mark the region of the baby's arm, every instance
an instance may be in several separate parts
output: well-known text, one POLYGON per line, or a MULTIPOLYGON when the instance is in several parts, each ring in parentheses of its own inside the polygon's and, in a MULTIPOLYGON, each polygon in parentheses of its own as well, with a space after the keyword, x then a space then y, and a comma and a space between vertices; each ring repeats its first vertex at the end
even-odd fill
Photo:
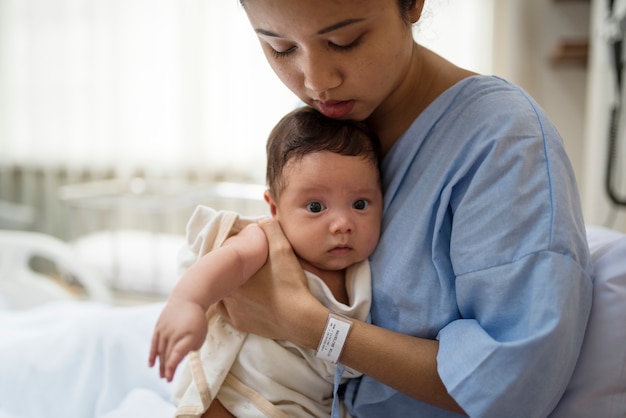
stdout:
POLYGON ((177 366, 190 351, 199 349, 206 338, 207 328, 206 312, 211 305, 220 300, 242 284, 264 265, 268 255, 268 244, 264 233, 257 224, 250 224, 238 234, 227 239, 221 247, 204 255, 193 264, 183 275, 172 292, 156 325, 152 340, 149 361, 150 368, 154 365, 158 356, 160 365, 160 375, 171 381, 177 366))
POLYGON ((212 304, 218 301, 248 280, 252 275, 264 265, 268 256, 268 244, 263 230, 255 223, 247 226, 238 234, 229 238, 218 248, 204 255, 191 265, 183 275, 171 294, 170 299, 183 299, 200 305, 205 312, 212 304))

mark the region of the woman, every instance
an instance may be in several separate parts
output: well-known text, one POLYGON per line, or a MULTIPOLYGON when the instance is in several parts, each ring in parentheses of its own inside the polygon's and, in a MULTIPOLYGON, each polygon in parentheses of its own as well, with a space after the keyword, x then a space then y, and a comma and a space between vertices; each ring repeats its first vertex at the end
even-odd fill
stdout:
MULTIPOLYGON (((340 362, 367 375, 347 386, 344 400, 351 414, 358 417, 405 416, 447 417, 462 414, 485 417, 545 417, 556 407, 574 368, 590 311, 592 289, 591 266, 575 178, 558 133, 537 104, 521 89, 497 77, 479 76, 452 64, 414 42, 411 28, 420 18, 425 0, 241 0, 269 62, 278 76, 302 101, 332 118, 364 121, 380 138, 384 156, 382 166, 385 197, 381 240, 371 259, 373 287, 371 324, 355 321, 345 339, 340 362)), ((308 291, 303 273, 276 221, 263 225, 270 244, 270 258, 264 268, 242 288, 219 304, 220 313, 239 329, 317 349, 330 313, 308 291)))

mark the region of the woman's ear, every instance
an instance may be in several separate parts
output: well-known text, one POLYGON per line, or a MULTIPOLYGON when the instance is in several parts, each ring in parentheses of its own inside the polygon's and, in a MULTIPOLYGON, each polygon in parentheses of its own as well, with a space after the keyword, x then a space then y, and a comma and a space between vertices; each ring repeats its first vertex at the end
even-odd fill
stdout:
POLYGON ((264 193, 264 200, 268 203, 271 216, 275 218, 277 211, 277 206, 276 201, 273 196, 271 191, 268 188, 264 193))
POLYGON ((416 0, 414 6, 409 9, 408 12, 408 16, 410 20, 411 24, 415 24, 421 17, 425 1, 426 0, 416 0))

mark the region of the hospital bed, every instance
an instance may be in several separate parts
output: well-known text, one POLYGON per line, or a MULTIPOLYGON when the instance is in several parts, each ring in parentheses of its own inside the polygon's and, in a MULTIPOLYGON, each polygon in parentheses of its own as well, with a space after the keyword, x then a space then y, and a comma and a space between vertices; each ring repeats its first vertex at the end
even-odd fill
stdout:
MULTIPOLYGON (((133 306, 115 306, 110 292, 97 277, 98 273, 92 269, 65 243, 41 234, 0 231, 0 418, 39 418, 78 417, 82 418, 171 417, 175 408, 169 400, 175 383, 168 383, 158 377, 158 371, 146 365, 153 326, 163 306, 163 301, 133 306), (51 278, 33 271, 31 259, 34 255, 52 259, 65 279, 51 278)), ((626 234, 599 227, 589 227, 587 231, 596 273, 593 310, 578 365, 558 409, 551 417, 584 418, 591 417, 622 418, 626 416, 626 284, 626 234)))
POLYGON ((74 246, 49 235, 33 232, 0 230, 0 418, 55 417, 79 418, 100 417, 171 417, 175 408, 169 401, 172 385, 158 378, 158 371, 147 367, 147 358, 152 330, 164 302, 119 306, 101 271, 91 263, 86 262, 74 246))

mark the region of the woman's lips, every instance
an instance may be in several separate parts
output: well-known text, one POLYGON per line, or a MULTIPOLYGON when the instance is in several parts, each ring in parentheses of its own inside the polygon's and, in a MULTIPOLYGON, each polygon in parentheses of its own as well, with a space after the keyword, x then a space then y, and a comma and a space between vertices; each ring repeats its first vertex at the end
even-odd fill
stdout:
POLYGON ((340 118, 345 116, 353 110, 354 104, 353 99, 348 101, 317 101, 315 102, 320 112, 326 116, 332 118, 340 118))

